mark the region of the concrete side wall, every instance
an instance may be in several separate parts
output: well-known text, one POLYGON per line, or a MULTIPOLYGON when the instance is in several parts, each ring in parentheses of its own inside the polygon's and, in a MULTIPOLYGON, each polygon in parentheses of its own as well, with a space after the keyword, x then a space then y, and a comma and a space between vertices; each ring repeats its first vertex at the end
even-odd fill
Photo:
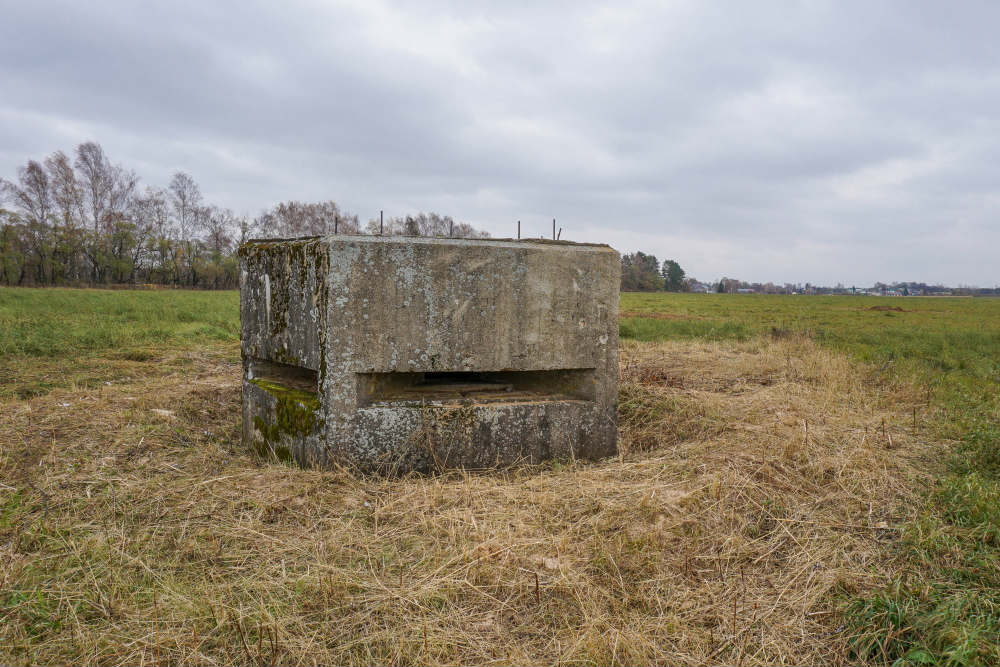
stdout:
POLYGON ((320 238, 285 242, 260 242, 244 245, 240 251, 241 311, 241 345, 244 358, 252 357, 306 367, 318 372, 323 362, 323 339, 326 329, 326 289, 329 253, 327 245, 320 238))

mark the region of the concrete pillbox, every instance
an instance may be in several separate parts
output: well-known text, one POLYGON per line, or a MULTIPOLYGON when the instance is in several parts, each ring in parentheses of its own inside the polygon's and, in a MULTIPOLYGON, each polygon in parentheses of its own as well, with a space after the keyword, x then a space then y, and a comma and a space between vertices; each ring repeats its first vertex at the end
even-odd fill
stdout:
POLYGON ((370 472, 396 473, 457 467, 486 468, 558 457, 602 458, 616 453, 620 256, 608 246, 537 240, 481 240, 384 236, 329 236, 303 239, 251 241, 240 248, 244 443, 264 454, 320 466, 340 464, 370 472))

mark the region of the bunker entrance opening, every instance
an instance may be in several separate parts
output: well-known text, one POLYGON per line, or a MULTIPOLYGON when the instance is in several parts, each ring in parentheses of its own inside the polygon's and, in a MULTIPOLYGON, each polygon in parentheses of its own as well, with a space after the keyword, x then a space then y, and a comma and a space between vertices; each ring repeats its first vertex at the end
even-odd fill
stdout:
POLYGON ((286 387, 315 394, 318 393, 318 373, 311 369, 295 365, 254 358, 249 361, 249 379, 257 379, 282 385, 286 387))
POLYGON ((471 401, 478 403, 541 401, 595 401, 594 369, 559 369, 528 371, 461 371, 394 373, 358 373, 360 405, 364 406, 381 405, 399 405, 429 403, 463 403, 471 401))

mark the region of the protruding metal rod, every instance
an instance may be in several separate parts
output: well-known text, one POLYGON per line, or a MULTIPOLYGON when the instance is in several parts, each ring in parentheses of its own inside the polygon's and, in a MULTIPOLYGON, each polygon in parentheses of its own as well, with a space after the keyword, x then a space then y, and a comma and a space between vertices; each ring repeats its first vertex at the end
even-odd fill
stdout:
POLYGON ((380 235, 384 234, 384 227, 383 212, 384 211, 380 210, 380 235))
POLYGON ((450 238, 453 234, 453 221, 450 221, 449 224, 449 236, 450 238))
POLYGON ((521 237, 521 222, 519 219, 517 222, 517 238, 520 239, 521 237))
POLYGON ((339 233, 338 232, 339 224, 339 215, 335 213, 335 234, 339 233))
POLYGON ((556 238, 556 220, 557 219, 553 218, 552 225, 552 237, 554 241, 556 238))
POLYGON ((562 228, 560 227, 557 234, 556 239, 558 240, 561 238, 561 234, 562 228))

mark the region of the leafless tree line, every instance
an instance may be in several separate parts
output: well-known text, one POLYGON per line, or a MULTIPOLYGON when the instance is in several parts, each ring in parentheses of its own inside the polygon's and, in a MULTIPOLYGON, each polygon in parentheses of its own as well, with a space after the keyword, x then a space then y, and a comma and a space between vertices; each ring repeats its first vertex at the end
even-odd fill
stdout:
POLYGON ((378 219, 371 219, 367 224, 365 231, 370 234, 377 234, 381 233, 414 236, 428 236, 474 238, 488 238, 490 234, 478 230, 468 223, 455 221, 451 216, 444 216, 434 213, 420 213, 403 217, 384 218, 384 222, 378 219))
POLYGON ((166 188, 140 186, 140 179, 133 171, 112 162, 98 143, 88 142, 78 145, 72 157, 59 150, 41 161, 30 160, 18 169, 15 180, 0 179, 0 285, 94 285, 151 283, 193 288, 232 288, 238 284, 236 248, 250 238, 284 238, 330 234, 384 233, 429 236, 484 237, 488 235, 464 223, 433 213, 384 219, 371 218, 363 228, 357 215, 343 212, 334 201, 311 203, 286 201, 252 218, 206 203, 195 180, 185 172, 175 172, 166 188))

